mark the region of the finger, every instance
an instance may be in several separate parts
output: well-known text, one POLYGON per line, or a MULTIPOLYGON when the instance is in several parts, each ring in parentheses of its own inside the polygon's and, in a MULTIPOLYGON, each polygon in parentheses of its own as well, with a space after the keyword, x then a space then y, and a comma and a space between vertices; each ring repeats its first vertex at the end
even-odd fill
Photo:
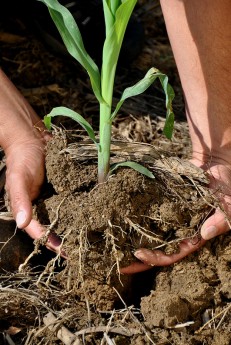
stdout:
POLYGON ((145 249, 139 249, 139 250, 135 252, 135 256, 139 259, 146 264, 148 264, 154 266, 167 266, 172 264, 182 259, 188 255, 194 252, 204 245, 206 241, 197 237, 192 238, 194 239, 186 239, 180 242, 179 247, 179 251, 170 255, 167 255, 163 252, 159 250, 152 251, 145 249))
MULTIPOLYGON (((32 219, 30 223, 25 229, 25 230, 29 236, 33 239, 39 239, 43 237, 46 233, 46 229, 37 221, 33 219, 32 219)), ((61 250, 61 246, 62 242, 60 238, 54 233, 50 233, 47 240, 46 247, 51 250, 59 254, 64 258, 67 259, 67 256, 64 251, 61 250)))
POLYGON ((46 231, 46 230, 37 220, 33 219, 32 219, 27 227, 25 227, 25 230, 30 237, 35 240, 38 239, 39 239, 45 235, 46 231))
POLYGON ((121 269, 121 273, 131 274, 141 272, 148 269, 148 267, 151 268, 155 266, 168 266, 182 259, 188 255, 194 252, 204 245, 206 241, 197 237, 196 238, 183 240, 179 245, 179 252, 171 254, 172 255, 167 255, 163 252, 159 250, 152 251, 144 248, 139 249, 134 255, 145 264, 145 266, 133 264, 121 269))
POLYGON ((230 229, 230 225, 224 213, 219 209, 217 209, 214 214, 207 219, 202 226, 201 231, 201 235, 203 239, 208 240, 213 238, 226 232, 230 229))
POLYGON ((126 267, 120 268, 120 273, 125 274, 132 274, 140 272, 143 272, 149 270, 153 268, 153 266, 146 264, 145 264, 141 262, 133 262, 132 264, 126 267))

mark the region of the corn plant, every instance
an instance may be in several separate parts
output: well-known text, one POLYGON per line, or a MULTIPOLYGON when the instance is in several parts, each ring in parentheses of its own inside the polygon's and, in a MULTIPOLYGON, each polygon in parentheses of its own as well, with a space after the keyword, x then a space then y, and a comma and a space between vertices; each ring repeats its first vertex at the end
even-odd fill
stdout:
POLYGON ((49 130, 51 127, 51 118, 60 115, 69 117, 77 121, 87 132, 89 136, 97 146, 98 154, 98 179, 99 183, 105 182, 109 176, 110 172, 119 166, 128 166, 152 178, 154 177, 150 171, 141 165, 135 162, 124 162, 110 167, 110 156, 111 134, 112 123, 125 100, 130 97, 136 96, 142 93, 158 78, 162 85, 166 98, 166 106, 167 112, 164 133, 170 139, 173 131, 174 115, 172 109, 172 101, 174 97, 174 92, 168 81, 168 77, 155 68, 151 68, 142 79, 134 85, 125 89, 116 107, 112 110, 113 93, 114 83, 117 64, 126 28, 137 1, 138 0, 103 0, 103 6, 105 25, 105 38, 102 55, 102 61, 101 72, 96 64, 86 51, 78 25, 69 10, 63 6, 56 0, 39 0, 47 5, 50 14, 57 28, 68 51, 82 66, 88 73, 93 91, 99 103, 100 114, 99 137, 98 141, 93 129, 89 123, 78 113, 65 107, 56 107, 44 118, 44 122, 49 130))

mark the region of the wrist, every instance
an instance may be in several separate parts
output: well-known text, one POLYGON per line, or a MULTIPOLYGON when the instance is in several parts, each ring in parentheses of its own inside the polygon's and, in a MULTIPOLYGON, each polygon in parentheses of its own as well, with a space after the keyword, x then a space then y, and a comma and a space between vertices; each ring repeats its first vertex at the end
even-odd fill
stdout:
POLYGON ((16 147, 17 143, 19 145, 24 142, 44 142, 47 138, 48 134, 45 130, 44 125, 42 121, 34 111, 28 102, 7 77, 0 68, 0 137, 0 145, 6 152, 11 146, 16 147))
POLYGON ((14 151, 17 147, 21 147, 23 145, 34 145, 44 147, 45 141, 43 130, 36 128, 32 125, 30 125, 26 123, 20 123, 23 122, 20 118, 14 125, 14 123, 10 126, 5 125, 1 125, 0 132, 0 145, 5 152, 6 153, 12 150, 13 147, 14 151))
POLYGON ((197 126, 193 126, 189 122, 189 127, 192 144, 192 159, 208 166, 210 162, 220 164, 231 166, 231 129, 229 124, 224 125, 220 126, 214 120, 214 125, 212 126, 208 124, 197 124, 197 126))

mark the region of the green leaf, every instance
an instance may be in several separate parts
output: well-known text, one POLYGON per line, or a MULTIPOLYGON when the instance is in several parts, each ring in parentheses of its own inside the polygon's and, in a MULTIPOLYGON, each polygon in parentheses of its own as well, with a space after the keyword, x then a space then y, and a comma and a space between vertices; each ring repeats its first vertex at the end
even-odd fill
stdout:
POLYGON ((64 107, 55 107, 57 108, 53 108, 51 112, 44 117, 44 123, 49 130, 51 126, 51 118, 57 116, 65 116, 70 118, 74 120, 80 124, 87 132, 89 136, 96 145, 99 146, 97 141, 96 140, 93 128, 91 126, 81 115, 74 111, 68 108, 64 107))
POLYGON ((105 6, 106 4, 108 8, 113 17, 115 17, 116 12, 119 7, 124 0, 120 1, 122 0, 103 0, 103 5, 105 6))
POLYGON ((166 99, 166 110, 167 108, 166 120, 165 125, 163 131, 165 135, 168 139, 171 139, 173 131, 174 123, 174 114, 172 108, 172 103, 175 96, 174 90, 168 82, 168 78, 166 75, 162 74, 159 77, 161 83, 165 93, 166 99))
POLYGON ((110 7, 108 4, 108 1, 104 0, 103 1, 104 16, 106 32, 106 36, 108 36, 109 33, 111 28, 112 27, 114 23, 114 19, 115 19, 110 7))
POLYGON ((153 179, 155 177, 151 171, 142 165, 136 162, 128 161, 126 162, 124 162, 116 163, 111 166, 110 173, 111 173, 119 167, 129 167, 146 176, 153 179))
POLYGON ((103 58, 101 78, 102 92, 103 97, 107 104, 111 105, 113 86, 114 84, 115 72, 122 43, 127 25, 137 0, 124 0, 118 8, 115 13, 111 12, 115 10, 115 7, 111 5, 112 1, 107 0, 103 0, 106 19, 106 38, 104 43, 103 52, 103 58), (107 15, 108 17, 110 12, 110 17, 108 20, 107 15), (114 22, 112 21, 114 16, 114 22))
POLYGON ((116 12, 118 8, 121 4, 121 0, 114 0, 110 1, 111 12, 112 12, 115 17, 116 12))
POLYGON ((164 127, 163 132, 168 139, 171 139, 172 137, 174 126, 174 119, 175 117, 173 112, 171 111, 167 111, 167 114, 165 123, 164 127))
POLYGON ((46 115, 46 117, 45 115, 43 121, 46 128, 50 131, 51 129, 51 116, 46 115))
POLYGON ((167 108, 165 125, 163 131, 167 138, 171 140, 173 130, 174 120, 174 114, 172 108, 172 102, 175 96, 174 91, 170 84, 168 82, 168 77, 155 68, 151 68, 146 74, 143 79, 142 79, 133 86, 125 89, 122 95, 120 100, 111 116, 111 122, 115 118, 124 101, 128 98, 139 95, 148 89, 158 77, 165 93, 166 101, 166 110, 167 108))
POLYGON ((154 68, 151 68, 146 74, 143 79, 142 79, 134 85, 125 89, 123 93, 119 102, 118 102, 116 107, 114 111, 111 116, 111 120, 113 120, 117 114, 122 105, 127 98, 133 97, 138 95, 142 93, 147 90, 159 75, 160 71, 154 68))
POLYGON ((66 7, 61 5, 57 0, 38 0, 47 5, 50 14, 57 28, 68 51, 86 70, 89 75, 93 90, 97 99, 101 102, 104 102, 101 94, 101 85, 99 69, 93 60, 88 54, 84 46, 81 34, 77 25, 74 18, 70 12, 66 7))

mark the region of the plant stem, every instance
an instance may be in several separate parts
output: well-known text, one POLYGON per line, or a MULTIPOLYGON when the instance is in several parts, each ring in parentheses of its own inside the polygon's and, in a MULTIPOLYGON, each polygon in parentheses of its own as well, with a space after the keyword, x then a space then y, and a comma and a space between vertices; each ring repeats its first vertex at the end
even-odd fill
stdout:
POLYGON ((101 183, 105 182, 107 179, 109 174, 110 164, 110 157, 111 135, 111 126, 112 126, 110 118, 111 114, 111 106, 105 103, 100 103, 100 127, 99 132, 100 138, 98 154, 98 182, 101 183))

